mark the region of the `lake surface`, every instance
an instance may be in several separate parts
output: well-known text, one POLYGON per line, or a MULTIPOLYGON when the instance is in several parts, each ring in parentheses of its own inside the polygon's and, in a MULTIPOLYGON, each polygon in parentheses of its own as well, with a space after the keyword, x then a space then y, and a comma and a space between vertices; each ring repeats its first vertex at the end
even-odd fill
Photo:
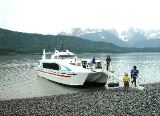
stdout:
MULTIPOLYGON (((41 58, 41 55, 3 55, 1 56, 0 57, 0 100, 10 99, 23 98, 35 97, 42 96, 46 96, 62 94, 68 94, 81 92, 92 91, 100 89, 107 89, 104 87, 91 87, 83 88, 85 87, 77 88, 71 87, 58 84, 52 82, 48 80, 38 77, 35 71, 35 69, 38 65, 41 58)), ((126 72, 130 73, 131 68, 135 65, 138 67, 139 73, 140 83, 142 84, 160 82, 160 53, 123 53, 119 54, 110 54, 112 59, 112 69, 115 70, 115 75, 121 79, 125 71, 126 72)), ((95 55, 96 59, 101 59, 105 60, 105 59, 108 54, 106 53, 86 53, 82 54, 76 54, 81 58, 91 58, 95 55)))

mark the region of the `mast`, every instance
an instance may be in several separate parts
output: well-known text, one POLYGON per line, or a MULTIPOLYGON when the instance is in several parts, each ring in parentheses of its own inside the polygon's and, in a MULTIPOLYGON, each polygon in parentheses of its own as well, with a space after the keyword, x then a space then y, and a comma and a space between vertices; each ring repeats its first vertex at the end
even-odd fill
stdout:
POLYGON ((62 52, 63 50, 63 43, 62 45, 62 52))
POLYGON ((43 49, 43 52, 42 59, 46 59, 45 49, 43 49))

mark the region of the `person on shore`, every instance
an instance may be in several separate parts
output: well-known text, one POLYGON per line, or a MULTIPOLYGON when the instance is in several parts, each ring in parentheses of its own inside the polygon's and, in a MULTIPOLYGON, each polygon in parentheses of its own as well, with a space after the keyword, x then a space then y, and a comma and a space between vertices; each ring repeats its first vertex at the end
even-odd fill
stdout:
POLYGON ((110 67, 111 59, 110 55, 107 55, 106 62, 106 67, 107 71, 108 71, 110 67))
POLYGON ((137 87, 136 82, 136 81, 138 77, 139 72, 136 66, 133 66, 133 69, 131 71, 131 79, 132 79, 131 83, 133 84, 134 82, 134 86, 137 87))
POLYGON ((128 93, 129 84, 130 80, 130 76, 129 78, 128 73, 125 73, 123 77, 124 87, 124 91, 127 91, 128 93))
POLYGON ((95 71, 96 62, 95 55, 92 59, 91 64, 92 62, 92 71, 95 71))

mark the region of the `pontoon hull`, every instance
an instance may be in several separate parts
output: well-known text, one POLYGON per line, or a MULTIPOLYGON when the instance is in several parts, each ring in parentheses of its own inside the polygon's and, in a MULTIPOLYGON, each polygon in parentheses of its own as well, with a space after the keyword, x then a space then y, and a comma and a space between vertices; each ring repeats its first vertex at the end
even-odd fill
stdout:
POLYGON ((104 74, 106 73, 100 72, 74 72, 75 73, 71 72, 60 72, 56 70, 44 69, 39 69, 41 70, 37 70, 38 77, 39 76, 49 80, 59 83, 67 85, 75 86, 79 86, 83 85, 87 83, 96 83, 100 85, 105 85, 107 81, 108 76, 104 74))

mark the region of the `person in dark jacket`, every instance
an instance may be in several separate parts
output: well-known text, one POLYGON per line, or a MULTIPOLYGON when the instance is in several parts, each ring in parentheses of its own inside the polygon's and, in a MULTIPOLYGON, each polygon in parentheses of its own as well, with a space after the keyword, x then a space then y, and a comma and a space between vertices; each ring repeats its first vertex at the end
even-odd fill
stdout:
POLYGON ((96 63, 95 55, 92 59, 91 64, 92 62, 92 70, 95 71, 95 67, 96 63))
POLYGON ((138 71, 136 66, 133 66, 133 69, 131 71, 131 79, 134 79, 130 82, 133 84, 134 82, 135 88, 137 86, 136 83, 136 81, 138 77, 139 71, 138 71))
POLYGON ((109 70, 111 59, 110 55, 107 55, 106 62, 106 66, 107 72, 109 70))

